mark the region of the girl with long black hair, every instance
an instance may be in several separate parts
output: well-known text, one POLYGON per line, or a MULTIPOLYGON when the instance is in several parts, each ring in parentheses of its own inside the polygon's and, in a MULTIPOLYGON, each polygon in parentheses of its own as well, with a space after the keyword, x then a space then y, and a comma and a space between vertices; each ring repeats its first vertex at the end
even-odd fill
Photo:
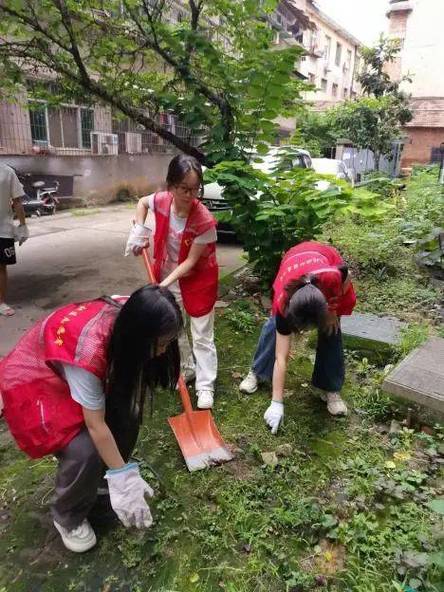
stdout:
POLYGON ((76 552, 86 551, 96 544, 96 536, 87 518, 96 501, 98 489, 105 471, 112 508, 125 526, 149 527, 153 520, 144 495, 153 496, 153 491, 142 478, 137 464, 128 461, 137 439, 145 395, 159 386, 173 390, 178 382, 180 359, 177 339, 182 327, 182 317, 171 291, 159 286, 144 286, 128 297, 105 297, 90 301, 66 305, 39 322, 25 334, 10 354, 0 362, 0 392, 3 398, 5 419, 20 448, 34 459, 53 453, 58 460, 54 499, 51 509, 55 526, 67 548, 76 552))

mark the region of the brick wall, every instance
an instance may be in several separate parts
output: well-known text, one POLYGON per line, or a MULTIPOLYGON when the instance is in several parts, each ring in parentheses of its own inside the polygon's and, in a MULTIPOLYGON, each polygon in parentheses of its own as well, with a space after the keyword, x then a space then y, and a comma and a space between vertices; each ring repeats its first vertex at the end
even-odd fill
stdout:
POLYGON ((429 163, 431 159, 431 152, 433 147, 439 147, 444 140, 444 127, 429 128, 415 127, 404 128, 408 138, 403 151, 401 163, 401 167, 407 167, 417 163, 429 163))

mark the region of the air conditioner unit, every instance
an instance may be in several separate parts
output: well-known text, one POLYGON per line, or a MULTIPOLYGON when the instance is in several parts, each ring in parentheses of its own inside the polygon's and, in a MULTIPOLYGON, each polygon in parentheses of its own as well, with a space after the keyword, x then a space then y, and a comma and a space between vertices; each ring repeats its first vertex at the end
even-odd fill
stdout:
POLYGON ((91 132, 91 150, 92 154, 99 155, 118 155, 118 135, 110 133, 102 132, 91 132))
POLYGON ((127 132, 123 132, 120 145, 122 152, 129 154, 136 154, 142 152, 142 137, 141 133, 127 132))

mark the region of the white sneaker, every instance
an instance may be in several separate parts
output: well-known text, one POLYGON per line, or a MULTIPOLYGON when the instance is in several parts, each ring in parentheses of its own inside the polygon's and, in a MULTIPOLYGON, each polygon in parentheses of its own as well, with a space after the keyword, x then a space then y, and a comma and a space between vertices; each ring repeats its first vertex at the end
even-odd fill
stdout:
POLYGON ((197 405, 198 409, 210 409, 213 407, 214 399, 214 392, 209 390, 200 390, 196 393, 198 398, 197 405))
POLYGON ((342 415, 347 415, 348 411, 346 404, 338 392, 333 392, 321 393, 321 400, 327 403, 327 409, 331 415, 335 416, 342 415))
POLYGON ((246 377, 242 381, 239 386, 240 391, 248 394, 252 394, 257 390, 258 386, 258 380, 256 376, 252 370, 250 370, 246 377))
POLYGON ((85 519, 79 526, 74 529, 70 530, 62 526, 55 521, 53 522, 55 527, 58 531, 66 548, 74 552, 80 553, 85 552, 95 546, 97 541, 95 533, 87 519, 85 519))

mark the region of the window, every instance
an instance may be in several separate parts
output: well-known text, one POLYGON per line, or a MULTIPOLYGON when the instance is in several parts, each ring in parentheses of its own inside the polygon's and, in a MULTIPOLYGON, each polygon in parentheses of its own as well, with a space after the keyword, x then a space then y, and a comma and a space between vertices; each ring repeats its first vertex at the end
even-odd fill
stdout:
POLYGON ((327 92, 327 79, 323 78, 322 80, 321 78, 321 90, 325 92, 327 92))
POLYGON ((311 73, 308 74, 308 79, 311 84, 314 84, 315 82, 315 74, 311 73))
POLYGON ((59 148, 78 148, 90 150, 91 146, 91 133, 94 129, 94 109, 85 107, 69 106, 54 107, 48 106, 44 103, 31 102, 29 111, 31 134, 33 145, 49 144, 54 147, 59 148))
POLYGON ((346 62, 348 70, 350 70, 351 66, 352 58, 352 52, 351 50, 347 50, 347 60, 346 62))
POLYGON ((49 139, 48 134, 47 118, 46 107, 44 104, 39 105, 35 103, 34 104, 30 103, 30 110, 29 114, 30 118, 31 135, 33 144, 48 143, 49 139))
POLYGON ((80 118, 81 140, 81 147, 87 149, 91 148, 91 133, 94 129, 94 110, 89 108, 80 108, 80 118))
POLYGON ((342 53, 342 45, 338 42, 337 41, 336 47, 335 62, 336 66, 340 66, 342 53))
POLYGON ((338 84, 334 83, 332 85, 332 95, 333 97, 337 97, 338 91, 338 84))
POLYGON ((345 99, 348 98, 348 88, 344 88, 343 91, 343 96, 345 99))
POLYGON ((325 37, 324 54, 324 59, 327 64, 328 64, 330 59, 331 45, 331 37, 327 36, 325 37))

